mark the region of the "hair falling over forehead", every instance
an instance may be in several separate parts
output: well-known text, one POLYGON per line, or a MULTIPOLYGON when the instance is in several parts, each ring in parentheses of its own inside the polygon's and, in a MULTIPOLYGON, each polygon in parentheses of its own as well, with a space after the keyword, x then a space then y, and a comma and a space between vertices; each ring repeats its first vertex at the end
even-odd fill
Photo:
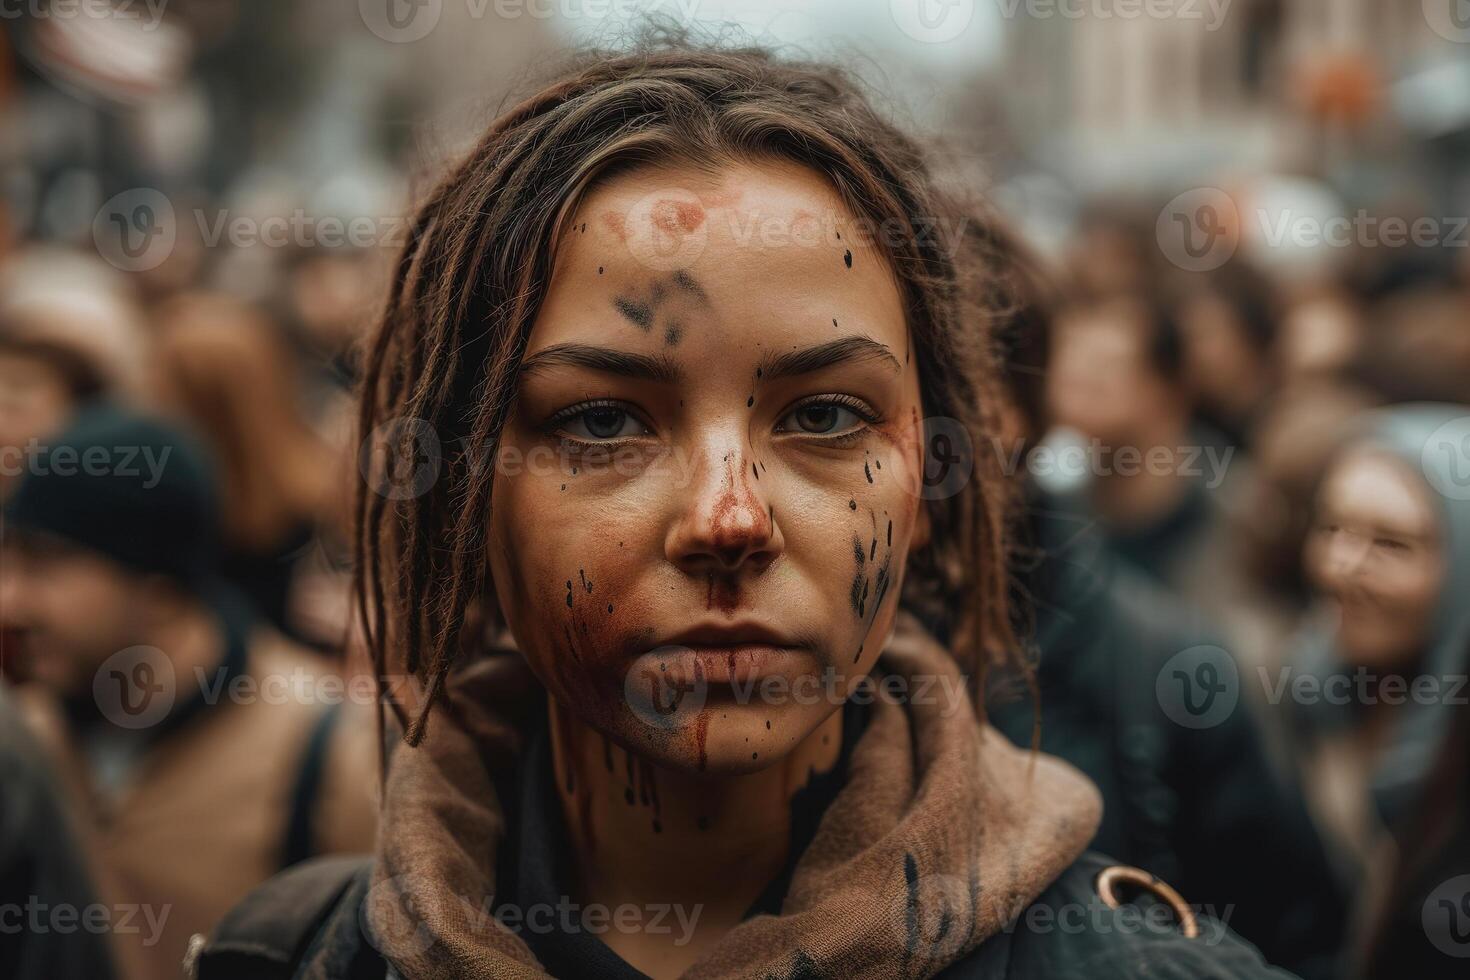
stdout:
MULTIPOLYGON (((646 161, 680 161, 712 171, 725 161, 767 159, 798 163, 826 176, 856 217, 902 230, 881 245, 902 291, 926 415, 951 418, 968 428, 978 448, 989 428, 982 405, 993 388, 988 343, 996 269, 975 268, 984 249, 961 250, 922 229, 963 226, 966 213, 937 192, 918 146, 879 117, 847 75, 830 67, 784 62, 761 50, 704 49, 664 40, 636 53, 587 52, 558 80, 503 115, 420 206, 396 269, 382 320, 367 352, 359 422, 364 437, 387 422, 414 420, 431 426, 445 450, 439 477, 425 493, 398 501, 376 492, 370 479, 360 482, 356 500, 357 604, 380 686, 414 745, 458 652, 499 621, 488 571, 493 460, 513 400, 522 353, 550 280, 559 224, 596 180, 646 161), (409 711, 386 687, 403 674, 423 684, 419 703, 409 711)), ((977 472, 954 497, 927 501, 932 543, 910 554, 902 605, 951 626, 951 650, 977 680, 988 661, 1015 655, 1007 604, 1003 537, 1007 484, 992 453, 976 452, 977 472)), ((1005 253, 991 229, 969 215, 966 234, 1005 253)))

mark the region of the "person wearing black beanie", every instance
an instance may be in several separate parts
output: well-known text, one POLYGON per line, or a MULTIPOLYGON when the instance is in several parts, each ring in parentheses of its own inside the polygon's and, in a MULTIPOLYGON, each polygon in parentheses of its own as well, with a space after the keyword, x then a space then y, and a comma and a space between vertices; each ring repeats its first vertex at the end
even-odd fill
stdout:
POLYGON ((79 412, 61 434, 22 456, 18 484, 4 504, 0 551, 0 623, 14 641, 7 676, 23 680, 16 692, 29 722, 69 789, 104 906, 135 909, 129 929, 109 928, 124 979, 179 977, 190 935, 208 930, 239 897, 276 870, 318 852, 364 850, 372 840, 374 751, 368 711, 341 711, 351 692, 342 683, 323 685, 323 667, 260 624, 247 603, 219 578, 217 493, 211 459, 192 437, 172 424, 101 402, 79 412))

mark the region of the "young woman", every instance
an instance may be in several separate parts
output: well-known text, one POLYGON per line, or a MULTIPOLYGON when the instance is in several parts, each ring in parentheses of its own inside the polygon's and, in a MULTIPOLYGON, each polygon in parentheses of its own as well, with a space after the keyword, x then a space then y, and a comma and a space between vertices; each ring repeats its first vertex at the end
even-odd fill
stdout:
POLYGON ((1470 638, 1470 510, 1463 431, 1470 407, 1446 404, 1398 405, 1369 414, 1329 467, 1317 498, 1316 526, 1305 548, 1306 566, 1326 601, 1325 615, 1308 630, 1293 668, 1312 682, 1292 689, 1310 692, 1288 703, 1306 784, 1322 824, 1360 898, 1359 947, 1374 937, 1371 922, 1414 913, 1421 905, 1391 908, 1405 876, 1422 870, 1400 862, 1436 843, 1424 830, 1452 810, 1454 782, 1444 778, 1445 753, 1453 752, 1456 717, 1465 713, 1463 688, 1470 638))
POLYGON ((916 144, 879 119, 847 78, 830 69, 782 63, 761 52, 670 48, 591 58, 500 119, 419 211, 367 369, 363 425, 410 450, 360 505, 366 619, 406 737, 388 761, 380 853, 346 885, 312 868, 270 886, 218 932, 203 967, 251 961, 251 949, 288 949, 289 975, 323 977, 881 977, 1065 975, 1254 976, 1269 973, 1252 949, 1190 912, 1167 887, 1082 856, 1099 818, 1096 790, 1067 765, 1012 747, 979 721, 963 676, 1008 650, 1000 478, 969 467, 963 449, 987 433, 983 311, 960 308, 962 277, 994 272, 955 266, 962 214, 937 192, 916 144), (911 613, 947 623, 951 650, 927 638, 911 613), (324 919, 301 911, 308 895, 328 897, 324 919), (1141 889, 1149 914, 1119 902, 1141 889))

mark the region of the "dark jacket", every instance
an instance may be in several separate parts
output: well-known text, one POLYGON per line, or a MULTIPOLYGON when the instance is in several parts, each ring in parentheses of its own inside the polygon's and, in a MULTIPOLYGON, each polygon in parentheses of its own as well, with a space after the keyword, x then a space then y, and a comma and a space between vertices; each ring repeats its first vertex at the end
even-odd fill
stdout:
MULTIPOLYGON (((1102 901, 1094 882, 1109 862, 1091 853, 1078 859, 1012 922, 939 975, 950 978, 1053 977, 1281 977, 1263 964, 1258 953, 1215 921, 1202 921, 1198 938, 1186 938, 1173 911, 1152 901, 1148 892, 1121 898, 1144 904, 1111 908, 1102 901)), ((379 980, 392 976, 364 926, 363 902, 370 892, 373 869, 368 859, 313 862, 274 878, 228 915, 200 956, 198 975, 206 980, 270 980, 277 977, 319 980, 379 980)), ((524 908, 554 904, 566 895, 571 868, 559 799, 551 772, 548 740, 542 727, 532 736, 518 767, 497 789, 513 818, 509 822, 493 900, 524 908)), ((547 973, 557 977, 643 978, 589 931, 541 933, 531 929, 520 934, 547 973)), ((823 813, 840 788, 845 761, 799 790, 792 799, 792 852, 787 870, 748 911, 747 916, 779 914, 795 862, 810 842, 823 813)), ((850 700, 844 708, 844 759, 864 726, 865 708, 850 700)), ((784 978, 816 980, 820 973, 793 948, 784 978)))
MULTIPOLYGON (((115 976, 106 934, 80 926, 95 919, 95 890, 87 875, 58 792, 44 768, 42 751, 33 743, 0 684, 0 976, 12 980, 49 980, 72 977, 107 980, 115 976)), ((108 909, 108 922, 117 909, 108 909)))
MULTIPOLYGON (((1221 918, 1274 962, 1308 977, 1330 976, 1346 918, 1346 903, 1300 794, 1276 775, 1244 697, 1242 676, 1199 728, 1181 724, 1172 678, 1183 652, 1220 645, 1178 610, 1179 603, 1117 561, 1085 515, 1038 496, 1031 507, 1031 526, 1038 557, 1022 578, 1034 608, 1041 710, 1041 750, 1075 764, 1100 788, 1104 802, 1103 820, 1092 847, 1171 882, 1191 904, 1221 918)), ((990 722, 1018 744, 1031 745, 1034 715, 1029 697, 992 699, 987 709, 990 722)))
MULTIPOLYGON (((1147 903, 1111 909, 1101 902, 1093 883, 1109 861, 1088 853, 1052 884, 1008 929, 989 938, 971 954, 937 975, 948 980, 1022 980, 1032 978, 1091 980, 1147 977, 1153 980, 1185 980, 1247 978, 1286 978, 1290 975, 1265 965, 1256 951, 1217 922, 1203 919, 1199 937, 1187 938, 1163 916, 1149 912, 1147 903)), ((370 859, 329 858, 315 860, 286 871, 261 887, 227 917, 194 966, 198 980, 380 980, 395 976, 364 934, 360 909, 371 883, 370 859)), ((795 967, 788 980, 818 980, 795 967)))

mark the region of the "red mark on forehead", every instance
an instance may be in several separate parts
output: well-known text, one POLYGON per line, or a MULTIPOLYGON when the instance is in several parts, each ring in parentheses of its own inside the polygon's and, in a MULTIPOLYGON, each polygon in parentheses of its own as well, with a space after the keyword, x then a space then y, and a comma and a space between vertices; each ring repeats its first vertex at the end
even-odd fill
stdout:
POLYGON ((602 224, 620 241, 625 242, 627 237, 625 216, 621 213, 616 211, 605 211, 601 217, 602 224))
POLYGON ((705 219, 705 210, 697 203, 674 199, 662 199, 655 203, 651 211, 650 220, 658 230, 667 234, 684 233, 691 233, 700 227, 705 219))

